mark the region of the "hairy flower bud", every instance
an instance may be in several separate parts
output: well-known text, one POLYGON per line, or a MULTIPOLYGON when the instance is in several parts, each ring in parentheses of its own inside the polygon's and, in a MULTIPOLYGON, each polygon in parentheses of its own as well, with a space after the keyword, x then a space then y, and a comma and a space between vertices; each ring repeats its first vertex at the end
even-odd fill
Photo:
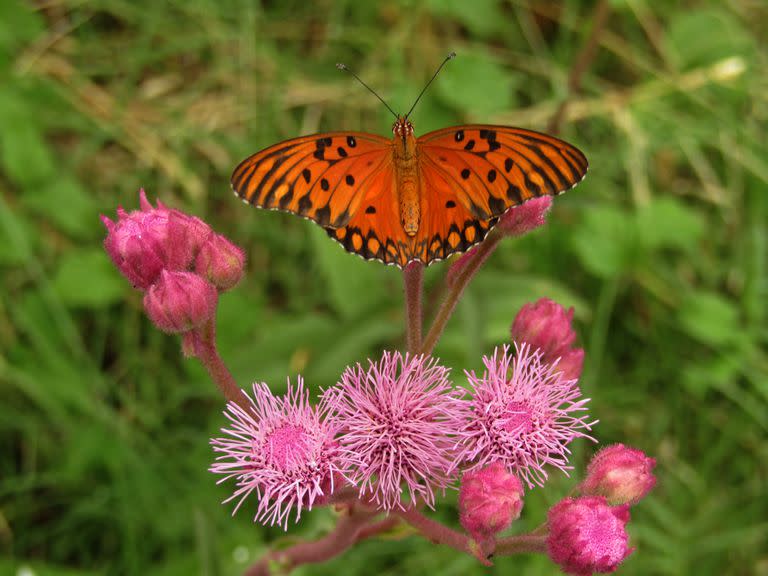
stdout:
POLYGON ((195 271, 215 285, 219 290, 226 290, 235 286, 243 276, 245 259, 245 255, 242 249, 235 245, 222 235, 212 234, 202 246, 195 260, 195 271))
POLYGON ((548 513, 548 527, 547 548, 550 558, 569 574, 584 575, 613 572, 619 565, 633 550, 628 547, 628 536, 624 527, 629 519, 629 509, 627 505, 616 507, 609 506, 605 498, 596 496, 589 496, 577 498, 566 498, 551 508, 548 513))
POLYGON ((582 493, 586 495, 604 495, 611 504, 636 504, 656 485, 656 479, 652 472, 655 465, 655 459, 648 456, 642 451, 619 444, 614 444, 604 448, 593 457, 587 469, 587 475, 581 487, 582 493))
POLYGON ((567 310, 559 304, 547 298, 541 298, 535 303, 525 304, 518 313, 511 328, 512 340, 519 343, 526 342, 533 348, 541 351, 546 362, 553 362, 559 359, 558 368, 566 379, 578 379, 581 374, 584 355, 583 349, 571 347, 576 339, 576 334, 572 327, 573 309, 567 310))
POLYGON ((462 479, 458 501, 461 526, 476 540, 481 541, 509 527, 511 523, 519 517, 523 506, 523 488, 521 482, 515 475, 508 472, 500 462, 496 462, 480 470, 465 473, 462 479))
POLYGON ((144 297, 144 305, 147 315, 158 328, 169 333, 184 333, 199 327, 214 317, 217 304, 218 292, 213 285, 195 273, 162 270, 158 281, 150 287, 144 297))
POLYGON ((516 236, 520 236, 546 224, 546 215, 551 208, 553 201, 550 196, 543 196, 538 198, 532 199, 518 206, 515 206, 508 210, 500 219, 497 226, 505 235, 516 236))

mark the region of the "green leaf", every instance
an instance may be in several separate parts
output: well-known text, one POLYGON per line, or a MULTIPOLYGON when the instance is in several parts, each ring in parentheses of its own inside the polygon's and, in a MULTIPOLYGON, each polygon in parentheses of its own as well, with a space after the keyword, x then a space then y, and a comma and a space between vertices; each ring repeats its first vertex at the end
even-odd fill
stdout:
POLYGON ((705 65, 715 62, 725 57, 740 55, 747 56, 755 50, 752 40, 747 30, 731 14, 717 9, 707 10, 684 10, 671 18, 666 37, 666 48, 682 68, 705 65))
POLYGON ((123 299, 128 288, 128 282, 120 276, 103 250, 96 248, 90 248, 71 252, 63 256, 54 276, 53 285, 59 296, 66 305, 73 307, 102 308, 123 299))
POLYGON ((486 118, 494 114, 510 108, 514 103, 512 98, 513 82, 506 69, 499 64, 486 52, 469 52, 464 52, 449 66, 444 69, 436 86, 436 90, 445 102, 461 111, 467 111, 478 118, 486 118))
POLYGON ((470 2, 463 0, 429 0, 428 4, 430 9, 436 14, 453 17, 464 25, 473 33, 479 36, 487 36, 499 29, 503 21, 503 16, 500 12, 498 0, 474 0, 470 2))
POLYGON ((628 270, 635 260, 634 224, 633 219, 623 211, 617 208, 606 206, 592 208, 584 214, 584 220, 582 225, 575 233, 572 240, 574 248, 583 265, 594 274, 603 278, 609 278, 620 274, 628 270))
POLYGON ((17 124, 12 130, 7 130, 7 124, 0 133, 0 162, 10 180, 16 184, 33 192, 38 188, 40 184, 53 177, 54 173, 54 165, 53 158, 43 135, 34 124, 17 124))
POLYGON ((741 331, 738 310, 734 304, 717 293, 711 292, 698 291, 685 295, 678 317, 683 328, 693 337, 704 343, 716 346, 733 342, 740 337, 741 331))
POLYGON ((88 194, 74 178, 66 177, 62 179, 54 179, 43 185, 31 193, 25 194, 22 198, 25 205, 47 218, 63 231, 79 238, 92 238, 104 233, 104 229, 98 219, 98 210, 92 196, 88 194))
POLYGON ((687 251, 693 250, 704 232, 705 225, 702 216, 692 207, 687 206, 672 197, 665 197, 656 199, 639 209, 636 217, 637 221, 638 239, 641 243, 651 249, 658 248, 677 248, 687 251))
POLYGON ((337 243, 329 237, 323 229, 313 225, 311 232, 312 242, 319 266, 319 270, 325 280, 325 284, 329 291, 329 298, 334 308, 342 318, 348 319, 360 317, 366 311, 374 309, 383 302, 389 300, 391 292, 399 290, 394 286, 402 283, 401 276, 396 269, 387 267, 378 262, 367 262, 356 256, 348 253, 337 243))

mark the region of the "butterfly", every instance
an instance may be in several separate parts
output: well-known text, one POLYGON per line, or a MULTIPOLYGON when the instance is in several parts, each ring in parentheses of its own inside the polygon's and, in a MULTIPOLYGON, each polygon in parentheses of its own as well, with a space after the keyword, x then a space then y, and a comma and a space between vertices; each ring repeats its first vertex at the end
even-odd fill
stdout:
POLYGON ((409 114, 396 116, 392 139, 369 133, 345 131, 323 133, 286 140, 243 159, 231 176, 232 188, 241 199, 260 208, 285 211, 313 220, 349 252, 403 268, 412 260, 428 265, 480 243, 506 211, 536 197, 559 194, 577 185, 587 173, 588 160, 576 147, 550 135, 520 128, 490 125, 467 125, 445 128, 415 137, 409 114))

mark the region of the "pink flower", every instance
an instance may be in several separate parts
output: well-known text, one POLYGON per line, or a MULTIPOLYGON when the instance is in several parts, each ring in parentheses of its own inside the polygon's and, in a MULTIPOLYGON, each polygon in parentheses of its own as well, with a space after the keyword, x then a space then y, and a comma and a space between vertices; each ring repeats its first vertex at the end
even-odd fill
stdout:
POLYGON ((210 470, 225 477, 218 484, 234 477, 237 481, 235 493, 224 502, 238 499, 233 515, 254 490, 259 501, 254 520, 266 524, 281 524, 285 530, 291 510, 295 507, 297 522, 303 508, 312 509, 313 505, 326 502, 333 490, 335 478, 338 473, 337 444, 334 438, 334 429, 325 419, 325 410, 310 405, 308 392, 299 376, 297 386, 293 387, 289 384, 284 396, 275 398, 266 384, 253 384, 253 398, 246 395, 251 407, 246 411, 233 402, 228 403, 225 414, 231 422, 231 428, 222 430, 228 437, 212 439, 213 450, 220 453, 210 470))
POLYGON ((582 494, 605 496, 611 504, 635 504, 645 497, 656 484, 656 479, 652 472, 657 461, 639 450, 627 447, 622 444, 615 444, 606 447, 599 451, 592 459, 587 469, 587 475, 581 486, 582 494))
POLYGON ((576 339, 576 334, 572 327, 573 308, 566 311, 561 305, 547 298, 541 298, 535 303, 529 303, 523 306, 516 316, 511 329, 512 340, 518 343, 525 342, 533 348, 541 350, 545 362, 552 363, 558 360, 558 366, 566 379, 577 379, 581 376, 584 354, 583 349, 572 347, 576 339))
POLYGON ((504 214, 500 219, 497 226, 505 235, 518 236, 525 234, 545 224, 547 214, 551 208, 553 201, 551 196, 543 196, 532 199, 518 206, 513 207, 504 214))
POLYGON ((530 348, 526 343, 516 347, 516 356, 511 355, 509 345, 494 351, 493 357, 484 357, 485 370, 481 376, 467 372, 471 394, 469 415, 455 422, 453 427, 459 439, 456 465, 467 464, 472 469, 498 461, 526 482, 529 488, 535 484, 543 485, 548 475, 543 466, 550 465, 567 473, 569 452, 567 445, 576 438, 585 437, 594 440, 583 432, 596 423, 587 421, 586 406, 589 399, 582 398, 576 380, 565 379, 556 367, 543 362, 541 352, 530 348))
POLYGON ((145 290, 155 282, 163 269, 176 270, 184 270, 189 267, 202 244, 211 232, 210 227, 201 220, 178 211, 168 209, 158 200, 157 208, 151 207, 142 188, 140 192, 140 202, 141 210, 127 213, 119 207, 117 223, 104 216, 100 217, 109 232, 104 242, 105 249, 120 272, 137 288, 145 290))
POLYGON ((454 396, 448 377, 449 370, 437 364, 437 360, 385 352, 379 363, 369 362, 368 371, 360 365, 347 368, 338 384, 325 392, 323 399, 330 406, 340 430, 343 466, 352 482, 358 485, 361 496, 370 497, 383 509, 406 508, 401 499, 404 483, 412 505, 420 498, 431 508, 434 503, 434 488, 445 488, 449 482, 447 474, 453 459, 452 422, 459 418, 463 407, 449 400, 454 396))
POLYGON ((551 508, 548 514, 549 534, 547 538, 547 546, 549 557, 566 573, 580 575, 590 575, 595 572, 602 573, 613 572, 633 550, 628 547, 628 536, 624 527, 629 519, 629 506, 610 507, 604 497, 591 496, 578 498, 566 498, 551 508))
POLYGON ((508 472, 500 462, 496 462, 480 470, 465 473, 462 479, 458 501, 461 526, 477 541, 482 541, 509 527, 511 523, 519 517, 523 506, 523 486, 515 475, 508 472))
POLYGON ((206 278, 221 290, 226 290, 235 286, 243 276, 245 259, 245 252, 220 234, 212 234, 203 244, 195 260, 195 271, 206 278))
POLYGON ((218 300, 218 293, 213 285, 198 275, 190 272, 170 272, 163 269, 158 280, 151 286, 144 296, 144 307, 149 318, 160 330, 170 333, 183 333, 202 326, 214 317, 218 300))

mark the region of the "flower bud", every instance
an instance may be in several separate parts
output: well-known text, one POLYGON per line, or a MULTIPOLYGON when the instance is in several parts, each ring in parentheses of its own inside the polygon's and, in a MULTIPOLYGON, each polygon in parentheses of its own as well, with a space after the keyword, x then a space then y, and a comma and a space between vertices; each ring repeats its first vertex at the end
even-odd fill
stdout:
POLYGON ((500 462, 496 462, 478 471, 465 473, 462 479, 458 501, 461 526, 477 541, 482 541, 509 527, 511 523, 519 517, 523 506, 523 486, 515 475, 508 472, 500 462))
POLYGON ((169 210, 166 252, 167 267, 172 270, 184 270, 189 269, 201 249, 213 234, 211 227, 200 219, 176 210, 169 210))
POLYGON ((515 206, 508 210, 500 219, 497 226, 505 235, 516 236, 521 236, 545 224, 546 222, 546 215, 550 209, 553 202, 551 196, 543 196, 538 198, 532 199, 518 206, 515 206))
POLYGON ((528 343, 532 348, 541 350, 545 361, 550 363, 559 359, 558 368, 566 379, 578 379, 582 371, 584 352, 581 348, 571 348, 576 339, 576 334, 572 327, 573 308, 567 311, 559 304, 547 298, 541 298, 535 303, 525 304, 518 313, 511 328, 511 336, 514 341, 520 343, 528 343))
POLYGON ((184 333, 199 327, 213 318, 217 306, 218 292, 213 285, 195 273, 163 270, 158 281, 150 287, 144 297, 144 305, 147 315, 158 328, 169 333, 184 333))
POLYGON ((566 573, 580 575, 613 572, 633 550, 628 547, 628 537, 625 527, 629 519, 629 509, 627 505, 616 507, 609 506, 605 498, 597 496, 586 496, 578 498, 566 498, 551 508, 548 513, 548 527, 547 548, 549 556, 566 573))
POLYGON ((195 272, 206 278, 220 290, 226 290, 235 286, 243 276, 245 259, 245 255, 242 249, 235 245, 222 235, 212 234, 202 246, 195 261, 195 272))
POLYGON ((619 444, 614 444, 604 448, 593 457, 587 469, 587 475, 581 487, 582 493, 586 495, 603 495, 612 504, 627 504, 634 505, 647 495, 656 483, 656 479, 652 472, 656 462, 654 458, 649 457, 642 451, 619 444))

